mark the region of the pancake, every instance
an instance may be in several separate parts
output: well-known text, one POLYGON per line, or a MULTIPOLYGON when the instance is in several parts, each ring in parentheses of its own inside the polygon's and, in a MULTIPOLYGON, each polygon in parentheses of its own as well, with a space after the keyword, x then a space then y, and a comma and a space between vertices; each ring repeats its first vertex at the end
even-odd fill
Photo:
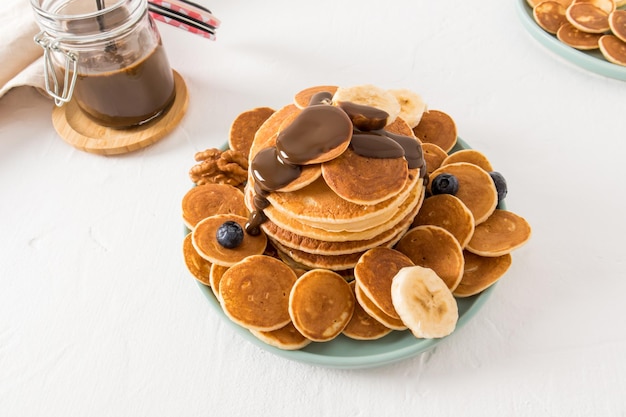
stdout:
POLYGON ((495 257, 504 255, 524 245, 529 239, 531 235, 531 228, 527 221, 522 217, 512 212, 498 209, 483 223, 475 228, 474 235, 466 247, 467 250, 475 254, 488 257, 495 257))
POLYGON ((229 133, 229 149, 241 152, 247 158, 256 133, 260 126, 276 111, 268 107, 258 107, 239 114, 235 119, 231 125, 229 133))
POLYGON ((506 272, 510 266, 512 261, 511 255, 507 254, 497 257, 483 257, 464 250, 465 266, 463 276, 460 283, 454 291, 454 296, 459 297, 467 297, 478 294, 492 285, 500 279, 506 272))
POLYGON ((326 92, 330 93, 332 98, 338 87, 337 86, 323 85, 321 86, 316 86, 307 88, 296 93, 294 97, 294 103, 298 108, 302 109, 306 108, 309 104, 314 95, 319 93, 326 92))
POLYGON ((554 1, 543 1, 535 6, 533 9, 533 17, 536 23, 543 29, 549 33, 556 34, 560 26, 567 21, 566 12, 566 8, 558 2, 554 1))
POLYGON ((408 165, 405 158, 372 158, 361 156, 349 148, 342 154, 331 161, 322 164, 322 176, 329 188, 335 192, 339 197, 356 204, 373 205, 385 201, 401 191, 407 182, 408 172, 408 165), (380 175, 381 171, 388 175, 380 175))
POLYGON ((473 164, 478 166, 488 172, 490 172, 494 170, 492 165, 486 156, 481 152, 475 149, 464 149, 453 153, 445 158, 441 165, 448 165, 454 163, 461 162, 465 162, 473 164))
POLYGON ((602 10, 608 14, 612 13, 616 8, 617 5, 615 0, 572 0, 570 5, 575 3, 578 4, 589 4, 594 6, 602 10))
POLYGON ((446 284, 451 291, 457 287, 462 277, 464 268, 463 249, 453 235, 449 232, 441 227, 429 225, 422 225, 409 230, 394 248, 403 253, 416 265, 432 269, 446 284))
POLYGON ((357 302, 358 302, 365 312, 384 326, 393 330, 403 331, 407 328, 401 320, 390 316, 385 313, 379 308, 376 305, 372 300, 371 301, 356 282, 354 288, 357 302))
POLYGON ((188 233, 183 240, 183 257, 187 268, 194 278, 201 283, 207 286, 211 286, 210 279, 210 275, 211 263, 200 256, 193 246, 191 237, 192 237, 191 233, 188 233))
POLYGON ((608 12, 598 7, 591 3, 585 3, 575 2, 566 9, 567 21, 579 30, 588 33, 602 33, 609 30, 608 16, 610 12, 608 12))
POLYGON ((478 225, 487 219, 494 211, 498 203, 497 190, 491 176, 484 170, 476 165, 464 162, 451 163, 453 164, 444 165, 431 174, 431 181, 442 173, 446 173, 454 175, 457 179, 459 184, 459 188, 456 195, 469 209, 474 217, 475 224, 478 225))
POLYGON ((249 154, 249 161, 251 161, 258 152, 262 149, 273 145, 266 145, 273 138, 275 145, 275 137, 280 127, 283 123, 285 119, 291 115, 300 111, 294 104, 289 104, 276 111, 262 124, 256 132, 249 154))
POLYGON ((384 127, 384 130, 396 134, 416 138, 412 128, 405 120, 400 117, 396 117, 394 121, 384 127))
POLYGON ((244 202, 244 195, 239 189, 233 186, 225 184, 215 184, 211 183, 198 186, 191 188, 184 196, 182 200, 182 216, 185 224, 191 231, 195 228, 197 223, 207 217, 218 214, 233 214, 244 217, 248 216, 249 212, 244 202))
POLYGON ((228 269, 230 267, 223 266, 216 264, 212 264, 210 271, 209 279, 212 290, 217 300, 221 300, 221 296, 219 292, 219 285, 222 278, 224 274, 228 269))
POLYGON ((422 149, 424 158, 426 163, 427 173, 429 178, 433 171, 440 167, 442 163, 448 155, 442 148, 437 145, 433 143, 422 143, 422 149))
POLYGON ((341 333, 353 316, 355 300, 352 290, 342 276, 334 272, 321 269, 316 269, 307 272, 298 279, 292 289, 289 296, 289 315, 296 329, 305 337, 311 340, 321 342, 332 340, 341 333))
POLYGON ((605 35, 600 38, 599 42, 599 46, 602 54, 606 59, 612 63, 623 66, 626 66, 626 42, 622 41, 615 36, 611 35, 605 35))
MULTIPOLYGON (((390 333, 393 330, 385 326, 366 312, 360 304, 359 302, 355 302, 354 312, 351 319, 344 329, 342 333, 349 338, 357 340, 376 340, 390 333)), ((349 284, 355 296, 355 282, 353 279, 349 284)))
POLYGON ((457 240, 462 248, 466 246, 474 233, 475 223, 472 213, 460 199, 450 194, 439 194, 426 198, 415 218, 412 225, 413 227, 423 225, 433 225, 441 227, 450 232, 457 240))
POLYGON ((244 239, 240 245, 232 249, 226 248, 219 244, 217 240, 216 235, 218 228, 227 221, 236 221, 245 231, 245 225, 248 220, 248 218, 230 214, 221 214, 209 217, 199 222, 192 233, 192 238, 193 246, 201 257, 215 264, 226 266, 231 266, 249 256, 263 254, 267 243, 267 238, 264 233, 254 236, 244 232, 244 239))
POLYGON ((225 314, 234 322, 248 329, 260 331, 272 331, 282 328, 290 322, 289 310, 289 295, 297 279, 293 270, 279 260, 263 255, 256 255, 248 257, 229 268, 224 274, 220 282, 221 305, 225 314))
POLYGON ((391 298, 391 284, 394 276, 401 268, 414 265, 410 258, 398 251, 390 248, 378 247, 369 250, 362 255, 354 268, 354 273, 355 279, 361 289, 374 304, 389 316, 400 319, 393 305, 391 298))
POLYGON ((603 36, 600 34, 596 34, 584 32, 574 27, 571 23, 567 22, 560 27, 556 35, 559 40, 565 44, 576 49, 583 50, 591 50, 598 49, 599 45, 599 39, 603 36))
POLYGON ((609 24, 612 34, 618 38, 622 41, 626 42, 626 10, 614 10, 609 16, 609 24))
POLYGON ((267 332, 263 331, 249 330, 252 334, 262 341, 277 348, 285 350, 297 350, 309 345, 311 341, 298 332, 298 331, 291 321, 285 326, 276 330, 267 332))
POLYGON ((437 145, 447 153, 455 146, 457 139, 457 128, 453 119, 447 114, 438 110, 429 110, 424 112, 418 125, 412 129, 417 139, 424 143, 433 143, 437 145))

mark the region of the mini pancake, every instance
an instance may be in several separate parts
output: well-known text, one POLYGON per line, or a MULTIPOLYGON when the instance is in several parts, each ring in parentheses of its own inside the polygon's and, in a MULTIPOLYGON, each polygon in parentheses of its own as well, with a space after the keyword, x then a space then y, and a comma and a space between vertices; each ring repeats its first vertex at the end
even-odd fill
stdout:
POLYGON ((509 211, 498 209, 483 223, 476 227, 472 238, 466 247, 468 251, 481 256, 494 257, 505 255, 522 246, 528 241, 531 235, 531 227, 525 219, 518 215, 509 211))
POLYGON ((393 122, 384 127, 384 130, 394 134, 406 136, 416 138, 412 128, 410 126, 405 120, 400 117, 396 117, 393 122))
POLYGON ((289 296, 289 315, 296 329, 305 337, 311 340, 321 342, 332 340, 342 332, 352 317, 354 310, 355 299, 351 288, 342 276, 334 272, 322 269, 314 269, 303 274, 294 285, 289 296))
POLYGON ((331 100, 338 87, 336 86, 325 85, 321 86, 316 86, 307 88, 296 93, 294 97, 294 103, 298 108, 302 109, 306 108, 309 104, 311 100, 314 95, 320 93, 327 92, 331 94, 331 100))
POLYGON ((244 112, 237 116, 231 125, 229 133, 229 148, 242 153, 247 157, 249 156, 249 152, 255 137, 256 132, 260 127, 275 111, 274 109, 267 107, 258 107, 244 112))
POLYGON ((483 257, 464 250, 465 266, 463 276, 460 283, 454 291, 454 296, 459 297, 467 297, 478 294, 492 285, 496 282, 503 276, 510 266, 512 262, 512 258, 510 254, 506 254, 498 257, 483 257))
POLYGON ((476 226, 486 220, 493 212, 497 205, 497 190, 491 176, 484 170, 476 165, 464 162, 459 162, 441 166, 431 174, 431 181, 428 185, 429 192, 432 180, 442 173, 452 174, 457 178, 459 185, 458 191, 456 195, 469 209, 473 215, 476 226))
POLYGON ((256 132, 249 154, 249 161, 251 161, 258 152, 262 149, 275 144, 275 135, 286 118, 293 114, 302 111, 293 104, 289 104, 274 112, 259 128, 256 132), (274 141, 271 145, 266 144, 273 139, 274 141))
POLYGON ((599 39, 603 36, 600 34, 596 34, 584 32, 579 30, 570 23, 569 22, 562 25, 557 32, 556 36, 560 41, 569 46, 579 50, 589 50, 598 49, 599 45, 599 39))
POLYGON ((625 42, 626 42, 626 10, 614 10, 609 16, 609 25, 612 32, 616 37, 625 42))
POLYGON ((610 29, 608 21, 608 17, 609 13, 590 3, 577 3, 575 2, 566 9, 566 15, 568 22, 581 31, 588 33, 602 33, 607 31, 610 29))
POLYGON ((212 264, 210 271, 209 279, 212 290, 217 300, 221 300, 221 296, 219 293, 219 285, 224 273, 230 268, 228 267, 216 264, 212 264))
POLYGON ((297 331, 292 322, 290 322, 285 326, 276 330, 267 332, 263 331, 249 330, 252 334, 262 341, 277 348, 285 350, 297 350, 303 348, 312 342, 297 331))
POLYGON ((248 218, 231 214, 222 214, 209 217, 199 222, 192 233, 192 238, 193 246, 201 257, 213 263, 225 266, 231 266, 249 256, 262 254, 266 248, 267 238, 264 233, 254 236, 244 232, 244 238, 241 244, 233 249, 225 248, 217 242, 216 234, 219 227, 227 221, 236 221, 245 231, 245 225, 248 220, 248 218))
POLYGON ((195 279, 206 286, 210 286, 210 275, 211 263, 200 256, 192 245, 192 234, 188 232, 183 241, 183 255, 186 267, 195 279))
POLYGON ((185 195, 182 200, 182 216, 185 224, 191 231, 195 228, 198 222, 210 216, 218 214, 232 214, 244 217, 248 216, 249 212, 245 204, 243 193, 237 188, 233 186, 225 184, 214 184, 210 183, 191 188, 185 195))
POLYGON ((570 5, 575 3, 578 4, 590 4, 602 10, 608 14, 612 13, 616 9, 616 4, 615 0, 574 0, 570 2, 570 5))
POLYGON ((400 192, 406 184, 408 176, 408 165, 405 158, 370 158, 359 155, 349 147, 338 157, 322 164, 322 176, 329 187, 340 197, 355 204, 373 205, 381 202, 400 192))
POLYGON ((449 232, 441 227, 430 225, 422 225, 409 230, 405 235, 397 244, 395 249, 405 254, 416 265, 432 269, 446 284, 451 291, 457 287, 462 277, 464 268, 463 249, 460 245, 455 237, 449 232))
POLYGON ((563 23, 567 22, 566 13, 566 8, 561 4, 555 1, 543 1, 535 6, 533 9, 533 17, 536 23, 543 29, 549 33, 555 34, 563 23))
POLYGON ((494 171, 492 165, 486 156, 481 152, 475 149, 463 149, 449 155, 440 165, 447 165, 458 162, 465 162, 473 164, 478 166, 488 172, 494 171))
POLYGON ((413 222, 412 227, 423 225, 432 225, 442 227, 451 233, 457 240, 462 248, 466 246, 474 232, 475 225, 472 213, 460 199, 450 194, 441 194, 431 196, 425 199, 413 222))
POLYGON ((229 268, 223 275, 219 285, 220 301, 224 312, 232 321, 250 330, 265 331, 271 331, 279 329, 287 325, 290 320, 289 311, 289 295, 297 279, 293 270, 279 260, 263 255, 255 255, 248 257, 229 268))
MULTIPOLYGON (((527 0, 528 5, 532 8, 547 0, 527 0)), ((554 0, 556 1, 566 8, 571 4, 573 0, 554 0)))
POLYGON ((371 301, 355 281, 355 289, 354 287, 357 303, 372 317, 386 327, 393 330, 402 331, 408 329, 400 319, 392 317, 383 312, 372 300, 371 301))
POLYGON ((457 128, 453 119, 447 114, 438 110, 429 110, 423 113, 422 117, 419 123, 413 130, 416 137, 423 143, 434 143, 444 150, 445 152, 449 152, 454 146, 457 140, 457 128))
MULTIPOLYGON (((357 340, 376 340, 390 333, 392 330, 381 323, 366 312, 360 304, 359 302, 356 302, 352 318, 344 329, 342 333, 349 338, 357 340)), ((355 282, 354 280, 349 283, 351 289, 355 294, 355 282)))
POLYGON ((603 56, 609 61, 617 65, 626 66, 626 42, 622 41, 615 36, 611 35, 605 35, 600 38, 599 45, 601 51, 603 56))
POLYGON ((393 305, 391 298, 391 284, 394 276, 401 268, 414 265, 410 258, 398 251, 390 248, 380 247, 369 250, 362 255, 354 268, 354 276, 360 288, 374 304, 386 314, 394 318, 400 319, 393 305))
POLYGON ((427 174, 429 178, 433 171, 440 167, 443 161, 447 158, 448 154, 440 147, 433 143, 422 143, 423 156, 426 162, 427 174))

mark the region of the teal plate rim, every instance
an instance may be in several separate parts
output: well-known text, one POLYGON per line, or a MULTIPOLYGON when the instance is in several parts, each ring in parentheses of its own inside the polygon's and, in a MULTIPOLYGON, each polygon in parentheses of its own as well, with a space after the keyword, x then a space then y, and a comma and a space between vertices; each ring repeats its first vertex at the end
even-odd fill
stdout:
MULTIPOLYGON (((197 280, 197 284, 213 309, 218 315, 223 320, 243 338, 266 351, 286 359, 307 364, 330 368, 345 369, 360 369, 377 367, 394 363, 416 356, 431 349, 448 338, 453 337, 455 333, 475 316, 489 298, 497 284, 491 286, 480 293, 471 297, 457 298, 459 317, 455 331, 451 335, 437 339, 419 339, 413 336, 409 330, 401 331, 393 331, 389 334, 377 340, 364 341, 350 339, 342 334, 328 342, 312 342, 304 348, 297 350, 283 350, 267 344, 256 337, 248 330, 235 323, 226 316, 210 287, 204 285, 197 280)), ((457 143, 450 153, 471 148, 463 139, 457 137, 457 143)), ((497 208, 506 209, 503 202, 497 208)))
MULTIPOLYGON (((597 74, 616 79, 626 81, 626 67, 611 63, 604 58, 599 50, 589 51, 581 51, 564 44, 553 35, 545 31, 534 21, 532 8, 528 4, 526 0, 516 0, 518 13, 523 26, 535 39, 548 49, 575 65, 597 74)), ((624 7, 619 8, 624 10, 624 7)))

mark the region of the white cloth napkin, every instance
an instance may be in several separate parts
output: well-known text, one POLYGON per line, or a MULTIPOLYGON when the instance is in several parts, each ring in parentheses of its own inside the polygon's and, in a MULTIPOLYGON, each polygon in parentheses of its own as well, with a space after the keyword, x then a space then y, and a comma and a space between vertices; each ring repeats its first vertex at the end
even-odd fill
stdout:
POLYGON ((44 90, 43 61, 43 49, 34 42, 33 38, 39 31, 29 0, 0 0, 0 98, 12 88, 20 86, 32 86, 44 90))

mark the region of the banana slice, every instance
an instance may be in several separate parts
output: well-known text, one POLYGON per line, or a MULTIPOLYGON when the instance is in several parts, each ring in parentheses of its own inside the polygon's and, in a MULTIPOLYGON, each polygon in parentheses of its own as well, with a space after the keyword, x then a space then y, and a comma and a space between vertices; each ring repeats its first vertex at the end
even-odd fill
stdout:
POLYGON ((391 293, 393 305, 401 320, 411 331, 415 337, 428 339, 444 337, 452 333, 455 329, 458 318, 458 307, 455 299, 444 281, 431 269, 418 266, 403 267, 394 277, 392 281, 391 293))
POLYGON ((391 89, 393 90, 388 90, 397 100, 401 107, 399 117, 406 121, 408 125, 412 128, 418 125, 424 112, 425 112, 427 107, 425 102, 419 94, 407 89, 391 89))
POLYGON ((333 97, 333 103, 348 102, 374 107, 382 110, 388 113, 389 117, 387 121, 387 125, 391 124, 397 118, 401 111, 401 106, 395 96, 386 90, 373 85, 366 84, 349 87, 342 87, 338 88, 333 97))

